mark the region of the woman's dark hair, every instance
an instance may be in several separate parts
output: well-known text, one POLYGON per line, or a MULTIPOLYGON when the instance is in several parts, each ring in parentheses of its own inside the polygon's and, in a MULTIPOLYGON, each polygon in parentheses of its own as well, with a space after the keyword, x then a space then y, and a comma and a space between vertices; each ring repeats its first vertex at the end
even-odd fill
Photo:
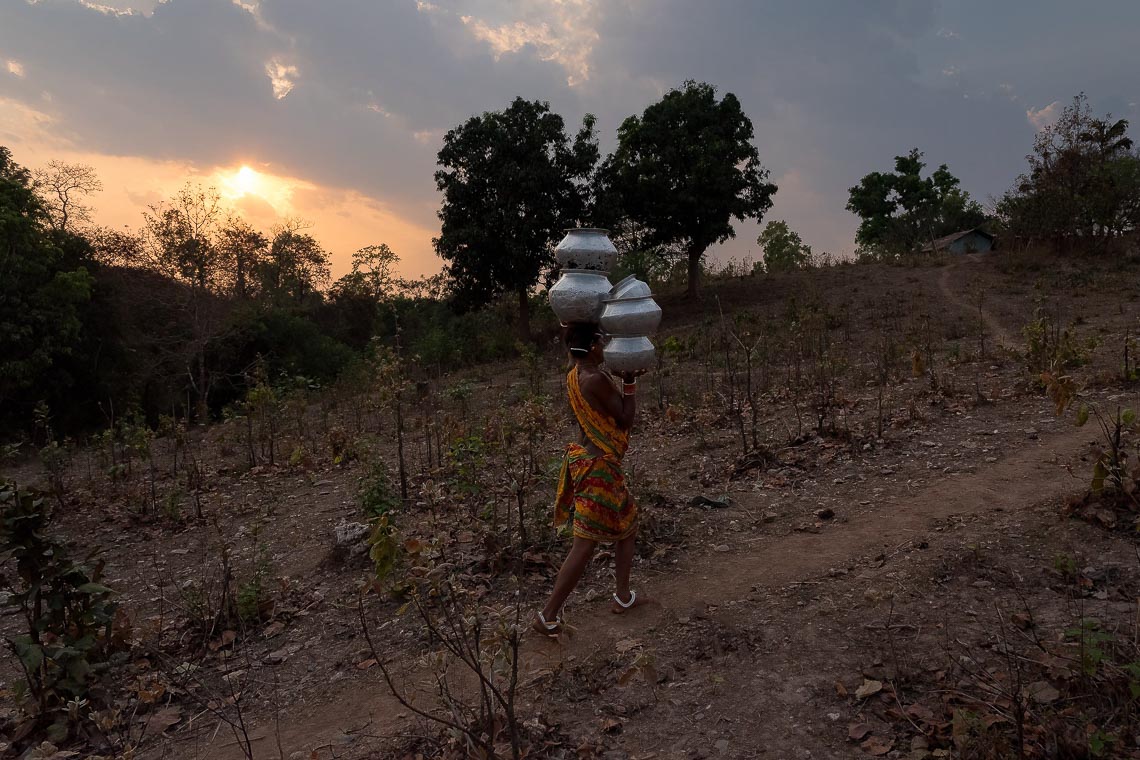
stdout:
POLYGON ((599 326, 594 323, 571 323, 564 329, 564 341, 571 354, 580 356, 588 353, 598 338, 599 326))

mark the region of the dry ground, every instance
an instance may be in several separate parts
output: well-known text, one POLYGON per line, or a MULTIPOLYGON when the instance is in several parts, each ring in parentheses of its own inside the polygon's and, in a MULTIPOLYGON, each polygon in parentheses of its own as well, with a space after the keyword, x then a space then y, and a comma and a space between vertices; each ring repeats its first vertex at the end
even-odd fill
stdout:
MULTIPOLYGON (((1052 262, 1033 270, 1007 258, 978 258, 919 268, 851 267, 724 283, 699 306, 666 300, 663 332, 698 345, 718 329, 720 314, 752 313, 757 332, 797 304, 823 303, 838 317, 834 333, 849 369, 841 383, 843 434, 818 437, 795 395, 774 381, 758 417, 764 466, 741 467, 739 429, 724 407, 724 373, 693 349, 642 391, 644 408, 627 465, 647 520, 633 584, 654 603, 621 618, 609 613, 610 556, 601 553, 566 610, 573 631, 554 641, 528 635, 522 646, 521 718, 550 727, 551 741, 531 757, 792 758, 1015 756, 1006 745, 1025 694, 1030 756, 1086 757, 1092 736, 1087 679, 1057 661, 1081 620, 1096 620, 1097 630, 1134 647, 1140 617, 1140 565, 1134 531, 1113 531, 1062 515, 1068 498, 1085 492, 1102 439, 1092 426, 1078 428, 1032 385, 1018 355, 1037 295, 1099 346, 1077 374, 1100 407, 1140 406, 1136 389, 1117 379, 1125 337, 1137 325, 1137 273, 1052 262), (873 343, 891 302, 907 323, 900 344, 934 343, 935 367, 891 377, 886 430, 877 438, 873 343), (1079 723, 1083 756, 1055 738, 1079 723), (728 508, 693 507, 692 498, 728 496, 728 508), (670 409, 656 409, 657 383, 663 383, 670 409), (629 679, 632 665, 653 663, 629 679)), ((372 457, 392 461, 391 441, 375 444, 363 461, 335 466, 321 458, 305 467, 240 467, 237 424, 194 433, 215 457, 202 498, 206 520, 139 520, 128 510, 129 486, 102 484, 94 453, 77 456, 72 472, 74 510, 60 517, 58 526, 81 543, 106 549, 108 579, 132 614, 140 647, 124 679, 166 679, 171 695, 137 713, 140 726, 164 706, 177 708, 170 726, 149 726, 143 757, 242 758, 232 728, 173 686, 180 666, 187 589, 219 579, 222 546, 240 577, 248 577, 260 558, 270 566, 275 608, 264 623, 191 663, 220 700, 238 691, 256 758, 372 758, 431 749, 409 737, 433 734, 394 700, 374 667, 356 613, 366 562, 329 562, 332 526, 359 517, 358 483, 372 457)), ((400 518, 403 534, 426 541, 441 534, 470 563, 465 580, 490 602, 509 601, 513 590, 464 508, 449 506, 447 489, 410 506, 400 518)), ((430 679, 419 658, 428 643, 410 615, 397 616, 398 603, 369 596, 367 611, 381 649, 409 687, 430 696, 430 679)), ((525 557, 520 597, 528 612, 547 594, 563 546, 538 541, 525 557)), ((473 419, 491 410, 522 368, 491 368, 474 375, 473 419)), ((569 431, 564 414, 540 442, 542 463, 555 459, 569 431)), ((1136 757, 1140 737, 1114 734, 1104 757, 1136 757)), ((537 515, 548 497, 543 480, 529 499, 537 515)), ((551 361, 546 387, 556 396, 558 371, 551 361)), ((12 472, 25 481, 37 478, 30 463, 12 472)))

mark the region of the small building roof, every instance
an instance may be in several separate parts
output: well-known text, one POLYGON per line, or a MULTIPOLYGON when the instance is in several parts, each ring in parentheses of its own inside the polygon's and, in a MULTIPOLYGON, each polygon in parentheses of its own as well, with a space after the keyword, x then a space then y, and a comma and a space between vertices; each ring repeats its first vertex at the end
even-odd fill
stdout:
POLYGON ((988 238, 991 242, 996 238, 978 227, 956 232, 933 241, 933 243, 927 243, 921 250, 925 252, 932 251, 937 251, 946 248, 960 239, 972 233, 978 234, 988 238))

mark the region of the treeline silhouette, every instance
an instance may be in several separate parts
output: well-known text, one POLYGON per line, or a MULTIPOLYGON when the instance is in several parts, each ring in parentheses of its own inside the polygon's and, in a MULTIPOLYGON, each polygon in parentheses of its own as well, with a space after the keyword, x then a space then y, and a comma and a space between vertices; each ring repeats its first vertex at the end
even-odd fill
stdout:
MULTIPOLYGON (((317 387, 344 375, 360 376, 376 343, 396 350, 415 380, 514 353, 532 338, 532 312, 547 338, 558 329, 539 287, 554 275, 553 247, 567 226, 608 226, 623 256, 615 278, 633 272, 657 286, 684 286, 696 297, 709 246, 735 236, 732 219, 763 219, 777 190, 758 158, 751 122, 732 93, 719 98, 711 85, 689 81, 620 125, 615 153, 601 159, 593 116, 587 115, 573 137, 547 103, 516 98, 507 109, 470 118, 445 135, 435 179, 442 196, 440 235, 433 242, 446 267, 440 275, 409 281, 396 275, 397 253, 380 243, 353 253, 350 272, 332 283, 328 253, 297 219, 260 231, 222 203, 217 191, 188 184, 171 198, 148 208, 138 231, 111 230, 92 224, 89 197, 101 187, 91 167, 54 161, 33 174, 0 146, 0 441, 27 440, 42 446, 54 435, 110 428, 129 414, 154 427, 164 418, 201 423, 218 416, 257 386, 317 387)), ((1083 94, 1036 135, 1025 173, 985 212, 943 164, 927 177, 919 149, 896 158, 894 172, 873 171, 849 191, 848 209, 862 219, 856 240, 859 260, 898 263, 912 259, 939 236, 983 224, 1007 250, 1049 250, 1081 255, 1130 251, 1140 228, 1140 161, 1125 120, 1094 116, 1083 94)), ((784 222, 773 222, 758 241, 770 272, 833 261, 827 253, 817 257, 784 222)), ((747 264, 729 266, 728 273, 751 273, 747 264)))
POLYGON ((266 235, 220 202, 217 192, 189 184, 167 201, 148 208, 139 231, 120 231, 88 225, 87 194, 99 188, 91 168, 54 162, 34 173, 16 163, 8 149, 0 149, 0 440, 44 443, 47 438, 106 428, 130 416, 156 426, 162 417, 200 422, 216 418, 257 383, 313 387, 328 383, 362 361, 373 340, 401 350, 426 375, 515 353, 515 331, 502 328, 515 318, 512 309, 495 306, 461 315, 450 305, 443 275, 408 281, 395 275, 398 256, 385 245, 369 246, 353 254, 351 272, 331 283, 328 251, 298 221, 287 221, 266 235), (81 188, 68 178, 82 173, 91 181, 81 188))

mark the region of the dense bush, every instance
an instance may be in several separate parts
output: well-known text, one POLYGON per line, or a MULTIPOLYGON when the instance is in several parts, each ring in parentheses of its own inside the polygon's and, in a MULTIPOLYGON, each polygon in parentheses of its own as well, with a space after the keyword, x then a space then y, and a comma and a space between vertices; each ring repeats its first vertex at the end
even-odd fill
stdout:
POLYGON ((56 741, 66 739, 81 718, 70 707, 90 698, 98 673, 116 643, 113 635, 116 607, 112 590, 99 583, 99 564, 92 565, 93 555, 80 562, 71 556, 71 546, 47 535, 49 509, 45 500, 36 493, 18 490, 12 483, 0 484, 0 556, 13 560, 15 569, 0 574, 0 586, 8 593, 4 606, 19 614, 23 629, 5 639, 23 671, 26 681, 16 696, 26 711, 46 729, 48 737, 56 741))

